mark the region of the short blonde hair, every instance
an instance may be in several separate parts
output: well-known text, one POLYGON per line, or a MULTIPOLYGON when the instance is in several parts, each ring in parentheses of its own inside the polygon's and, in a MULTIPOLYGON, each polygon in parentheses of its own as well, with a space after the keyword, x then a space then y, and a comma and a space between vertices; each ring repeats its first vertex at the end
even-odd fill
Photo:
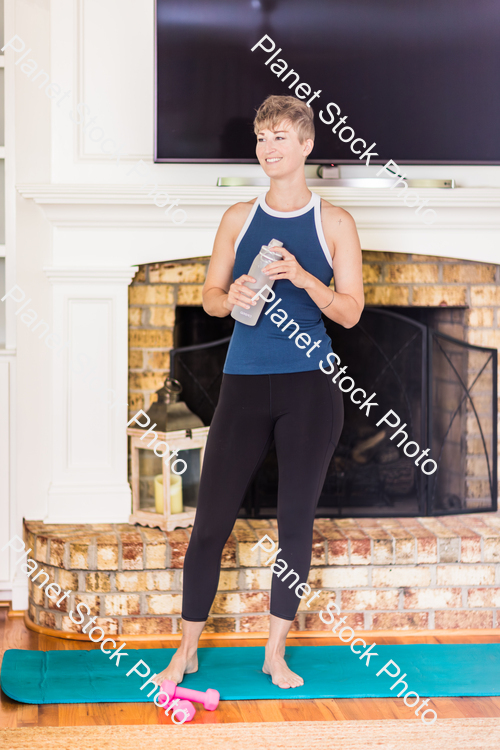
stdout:
POLYGON ((314 115, 312 108, 296 98, 291 96, 287 96, 271 95, 262 103, 257 111, 254 121, 254 131, 256 135, 263 129, 275 130, 278 125, 284 121, 290 122, 296 133, 301 144, 308 139, 314 139, 315 131, 313 119, 314 115))

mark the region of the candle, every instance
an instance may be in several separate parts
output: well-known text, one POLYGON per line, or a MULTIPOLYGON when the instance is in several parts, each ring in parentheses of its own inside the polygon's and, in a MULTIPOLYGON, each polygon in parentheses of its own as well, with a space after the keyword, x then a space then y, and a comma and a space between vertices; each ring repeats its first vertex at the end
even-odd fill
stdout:
MULTIPOLYGON (((183 512, 182 480, 182 476, 171 473, 170 476, 170 506, 172 514, 183 512)), ((157 513, 163 514, 164 510, 163 495, 163 474, 155 476, 155 507, 157 513)))

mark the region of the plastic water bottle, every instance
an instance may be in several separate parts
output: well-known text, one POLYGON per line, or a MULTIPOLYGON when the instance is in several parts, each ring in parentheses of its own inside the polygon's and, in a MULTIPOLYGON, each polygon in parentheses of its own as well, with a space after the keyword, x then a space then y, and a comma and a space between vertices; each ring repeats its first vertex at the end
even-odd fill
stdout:
MULTIPOLYGON (((270 247, 282 247, 283 243, 274 239, 267 245, 262 246, 260 251, 254 260, 248 273, 248 275, 256 279, 255 283, 244 282, 244 286, 246 286, 257 294, 265 285, 271 290, 275 282, 262 272, 271 263, 283 259, 282 255, 278 252, 271 250, 270 247)), ((246 325, 255 326, 259 318, 266 300, 261 296, 256 299, 256 304, 251 306, 248 310, 238 305, 234 305, 231 315, 234 319, 246 325)), ((268 288, 263 291, 265 298, 269 296, 268 288)))

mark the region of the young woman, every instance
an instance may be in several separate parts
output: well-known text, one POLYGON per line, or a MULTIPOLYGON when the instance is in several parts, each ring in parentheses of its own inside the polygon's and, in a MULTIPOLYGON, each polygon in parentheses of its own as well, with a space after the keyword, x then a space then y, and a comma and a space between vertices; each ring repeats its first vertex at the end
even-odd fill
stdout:
MULTIPOLYGON (((304 164, 314 145, 313 110, 295 97, 271 96, 259 107, 254 124, 257 137, 256 157, 270 181, 269 192, 247 203, 239 203, 226 210, 217 233, 203 293, 203 305, 207 314, 222 317, 229 315, 235 305, 248 309, 257 303, 251 299, 256 294, 243 283, 256 281, 246 273, 260 248, 274 238, 283 242, 282 259, 266 267, 277 299, 281 298, 277 320, 265 315, 267 304, 254 328, 236 321, 225 364, 219 400, 210 428, 199 490, 197 512, 184 564, 182 623, 182 640, 168 667, 154 679, 159 685, 165 678, 180 683, 184 675, 198 670, 197 646, 217 590, 222 550, 232 530, 247 489, 274 438, 279 468, 278 523, 280 556, 298 575, 301 582, 307 581, 312 551, 313 521, 326 472, 341 433, 344 416, 342 394, 335 383, 318 368, 332 350, 320 313, 349 329, 358 322, 364 305, 361 248, 352 215, 312 194, 305 183, 304 164), (293 339, 294 326, 283 332, 278 325, 284 314, 298 323, 301 333, 309 334, 312 346, 305 348, 293 339), (328 287, 334 274, 335 292, 328 287)), ((303 679, 288 668, 284 658, 286 638, 300 602, 293 588, 273 575, 270 608, 270 629, 263 669, 281 689, 303 685, 303 679)))

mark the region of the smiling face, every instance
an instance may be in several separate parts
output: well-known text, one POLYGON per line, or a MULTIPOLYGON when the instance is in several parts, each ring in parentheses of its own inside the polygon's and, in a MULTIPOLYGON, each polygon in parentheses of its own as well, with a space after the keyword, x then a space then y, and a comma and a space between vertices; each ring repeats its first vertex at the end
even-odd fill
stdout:
POLYGON ((311 151, 314 143, 310 138, 301 143, 295 130, 289 121, 283 121, 272 130, 265 128, 258 132, 257 137, 256 155, 266 175, 273 179, 285 177, 303 169, 305 159, 311 151))

